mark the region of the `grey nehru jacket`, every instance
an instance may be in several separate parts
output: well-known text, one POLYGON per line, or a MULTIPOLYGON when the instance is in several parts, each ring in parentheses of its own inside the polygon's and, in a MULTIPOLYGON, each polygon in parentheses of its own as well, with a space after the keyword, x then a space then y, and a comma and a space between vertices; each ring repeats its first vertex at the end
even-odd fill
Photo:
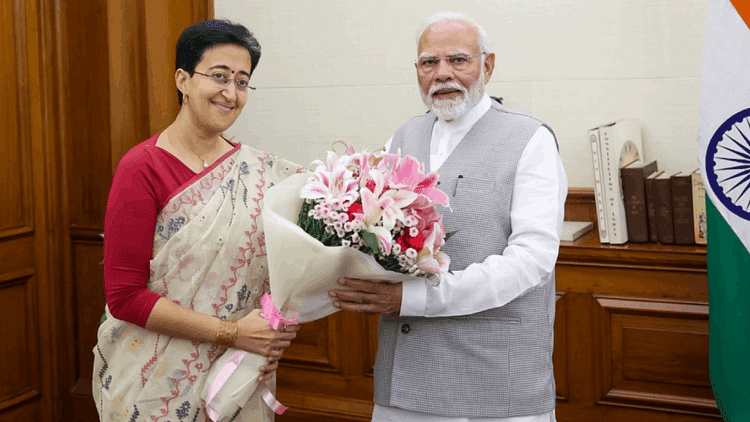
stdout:
MULTIPOLYGON (((497 418, 540 414, 552 411, 555 405, 555 387, 552 363, 553 329, 556 296, 553 274, 550 281, 500 307, 470 315, 453 317, 382 317, 379 326, 379 344, 374 373, 374 401, 380 405, 450 417, 497 418)), ((441 249, 451 257, 451 270, 462 271, 473 262, 481 262, 490 255, 501 255, 506 247, 511 233, 510 209, 517 164, 530 138, 543 123, 533 117, 513 111, 493 101, 491 108, 480 119, 440 167, 440 188, 449 195, 453 212, 438 205, 446 232, 458 231, 441 249)), ((431 132, 436 118, 432 112, 412 119, 395 132, 390 149, 391 153, 401 148, 401 155, 410 155, 429 166, 431 132)))

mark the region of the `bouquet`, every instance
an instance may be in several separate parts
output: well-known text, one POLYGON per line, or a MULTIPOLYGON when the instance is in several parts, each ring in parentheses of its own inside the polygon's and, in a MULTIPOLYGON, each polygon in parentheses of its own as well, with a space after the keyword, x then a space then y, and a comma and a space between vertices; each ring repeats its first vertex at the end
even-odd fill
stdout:
POLYGON ((410 155, 402 158, 397 154, 372 154, 364 152, 355 155, 353 147, 347 145, 347 154, 339 158, 333 151, 329 151, 327 163, 316 160, 317 168, 300 192, 300 197, 305 199, 300 211, 298 225, 306 232, 326 246, 349 246, 371 256, 386 270, 422 277, 428 273, 439 274, 441 270, 447 269, 449 262, 447 255, 439 251, 446 237, 441 218, 435 208, 435 204, 448 205, 448 197, 436 187, 438 178, 437 173, 424 174, 424 167, 410 155))
MULTIPOLYGON (((450 260, 440 249, 447 237, 436 205, 449 206, 448 198, 438 187, 438 173, 425 174, 423 165, 411 156, 383 153, 356 152, 352 146, 344 144, 347 152, 340 156, 333 151, 328 151, 326 163, 316 159, 317 168, 313 172, 292 175, 267 191, 262 214, 265 233, 271 295, 263 298, 263 314, 274 329, 283 324, 304 323, 325 317, 338 311, 328 294, 329 290, 340 288, 336 281, 342 277, 390 281, 406 281, 447 270, 450 260)), ((241 351, 228 351, 212 365, 212 382, 206 384, 203 394, 210 418, 215 421, 230 417, 245 404, 257 388, 263 388, 262 397, 280 415, 285 409, 264 386, 257 386, 258 368, 266 361, 261 357, 241 351)))

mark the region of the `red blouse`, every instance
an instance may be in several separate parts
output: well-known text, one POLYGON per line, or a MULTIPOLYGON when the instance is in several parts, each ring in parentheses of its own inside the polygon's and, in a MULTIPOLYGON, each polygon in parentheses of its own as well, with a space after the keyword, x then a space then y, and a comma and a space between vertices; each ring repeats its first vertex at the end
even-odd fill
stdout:
POLYGON ((173 155, 159 147, 155 146, 158 134, 129 150, 119 163, 115 172, 107 203, 104 230, 104 284, 107 303, 111 314, 116 318, 144 327, 153 308, 160 295, 147 289, 157 214, 171 197, 183 187, 199 176, 173 155))

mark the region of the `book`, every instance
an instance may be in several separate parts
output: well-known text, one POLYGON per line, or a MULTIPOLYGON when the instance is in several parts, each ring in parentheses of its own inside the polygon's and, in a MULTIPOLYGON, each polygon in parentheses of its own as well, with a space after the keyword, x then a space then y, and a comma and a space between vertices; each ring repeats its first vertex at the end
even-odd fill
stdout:
POLYGON ((693 207, 694 229, 694 235, 695 243, 704 245, 707 244, 707 229, 706 206, 705 197, 706 193, 705 188, 701 174, 700 169, 696 169, 691 175, 693 194, 693 207))
POLYGON ((654 172, 645 179, 646 202, 649 228, 649 240, 652 242, 658 242, 657 216, 656 213, 656 187, 654 179, 663 172, 654 172))
POLYGON ((626 216, 626 224, 629 242, 649 242, 649 230, 645 188, 645 178, 658 170, 658 166, 656 161, 645 163, 639 160, 626 164, 621 170, 621 180, 625 206, 626 216))
POLYGON ((663 244, 670 244, 674 243, 674 231, 672 211, 672 198, 670 180, 670 174, 666 172, 662 172, 658 176, 654 178, 654 182, 656 193, 656 198, 655 202, 656 212, 657 227, 659 242, 663 244))
POLYGON ((601 157, 599 145, 599 128, 595 128, 588 131, 592 160, 594 179, 594 191, 597 219, 597 223, 600 241, 602 243, 609 243, 608 224, 606 208, 606 200, 604 194, 603 178, 601 162, 601 157))
POLYGON ((689 173, 678 172, 670 177, 672 198, 674 234, 675 244, 695 244, 694 232, 693 209, 692 186, 692 179, 689 173))
POLYGON ((577 239, 592 230, 593 230, 594 226, 592 222, 564 221, 560 241, 573 241, 577 239))
POLYGON ((617 121, 599 128, 600 151, 602 164, 603 184, 605 193, 609 240, 609 244, 621 244, 628 241, 624 200, 621 187, 619 169, 633 161, 641 159, 642 141, 640 124, 638 120, 627 119, 617 121))

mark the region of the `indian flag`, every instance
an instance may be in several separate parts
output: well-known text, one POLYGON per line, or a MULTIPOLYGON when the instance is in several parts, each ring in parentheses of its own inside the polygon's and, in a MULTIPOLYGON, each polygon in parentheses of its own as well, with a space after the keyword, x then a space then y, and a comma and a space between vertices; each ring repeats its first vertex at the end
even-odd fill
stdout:
POLYGON ((709 363, 711 382, 715 398, 724 420, 733 422, 750 421, 750 81, 750 4, 745 0, 710 0, 705 37, 700 101, 698 142, 702 173, 707 194, 706 201, 708 229, 709 341, 709 363))

